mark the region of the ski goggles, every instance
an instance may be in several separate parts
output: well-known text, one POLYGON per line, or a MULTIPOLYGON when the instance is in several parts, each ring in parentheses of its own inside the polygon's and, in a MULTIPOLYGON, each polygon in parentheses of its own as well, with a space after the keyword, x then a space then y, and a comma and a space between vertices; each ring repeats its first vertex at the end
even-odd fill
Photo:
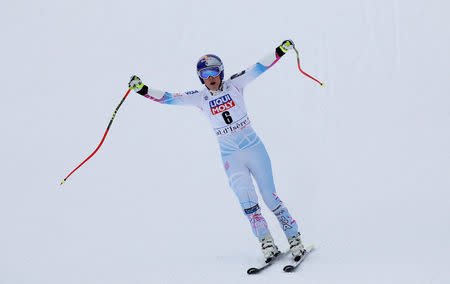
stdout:
POLYGON ((206 79, 210 77, 210 76, 214 77, 218 76, 221 72, 222 71, 220 67, 221 66, 210 66, 212 67, 207 67, 199 70, 198 73, 199 77, 203 78, 201 79, 206 79))

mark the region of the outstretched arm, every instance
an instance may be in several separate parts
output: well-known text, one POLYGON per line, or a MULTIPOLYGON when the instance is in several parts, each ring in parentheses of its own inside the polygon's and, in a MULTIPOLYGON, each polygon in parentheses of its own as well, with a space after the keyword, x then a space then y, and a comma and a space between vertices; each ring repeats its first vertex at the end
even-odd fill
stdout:
POLYGON ((290 40, 286 40, 272 52, 264 57, 260 60, 254 65, 247 69, 239 73, 232 75, 230 79, 231 79, 234 85, 241 89, 245 87, 249 83, 255 79, 259 76, 264 72, 273 66, 286 52, 294 47, 294 43, 290 40))
POLYGON ((181 93, 171 93, 164 91, 148 88, 148 86, 143 84, 140 78, 134 75, 130 78, 129 87, 139 94, 154 101, 164 104, 179 105, 198 105, 198 97, 197 95, 199 92, 195 90, 193 91, 189 91, 181 93))

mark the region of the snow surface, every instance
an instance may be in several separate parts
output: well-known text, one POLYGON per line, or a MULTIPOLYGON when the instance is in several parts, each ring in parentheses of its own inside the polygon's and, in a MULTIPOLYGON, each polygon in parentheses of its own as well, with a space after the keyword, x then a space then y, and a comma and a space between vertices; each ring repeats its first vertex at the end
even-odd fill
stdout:
MULTIPOLYGON (((365 0, 319 1, 36 1, 4 0, 0 2, 1 147, 0 212, 0 284, 141 283, 450 283, 450 150, 450 84, 450 26, 448 1, 365 0), (133 94, 123 104, 100 151, 60 188, 60 180, 93 151, 98 144, 114 110, 126 91, 129 75, 138 74, 153 87, 171 91, 183 91, 201 88, 193 66, 204 53, 215 53, 224 60, 226 77, 251 65, 288 37, 294 40, 301 53, 303 69, 326 83, 325 89, 298 72, 293 51, 246 89, 247 106, 255 129, 262 138, 271 156, 278 193, 299 223, 305 244, 315 243, 317 249, 295 274, 282 274, 280 263, 257 276, 246 276, 247 267, 261 258, 257 243, 222 170, 217 143, 208 121, 194 108, 161 105, 133 94)), ((263 208, 280 248, 288 245, 274 217, 263 208)))

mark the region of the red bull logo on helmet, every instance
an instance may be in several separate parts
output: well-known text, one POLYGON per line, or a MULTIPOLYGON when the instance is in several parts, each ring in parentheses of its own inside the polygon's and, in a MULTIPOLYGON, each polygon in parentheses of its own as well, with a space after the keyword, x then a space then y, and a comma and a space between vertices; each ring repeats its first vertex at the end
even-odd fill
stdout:
POLYGON ((211 57, 207 56, 203 56, 205 57, 201 58, 200 62, 204 63, 208 61, 207 60, 211 57))
POLYGON ((230 95, 228 94, 226 95, 221 97, 213 100, 209 102, 209 104, 212 114, 215 115, 222 112, 227 110, 235 106, 235 104, 230 95))
POLYGON ((200 62, 204 63, 206 67, 207 66, 220 66, 220 62, 214 57, 208 56, 203 56, 205 57, 201 58, 200 62))

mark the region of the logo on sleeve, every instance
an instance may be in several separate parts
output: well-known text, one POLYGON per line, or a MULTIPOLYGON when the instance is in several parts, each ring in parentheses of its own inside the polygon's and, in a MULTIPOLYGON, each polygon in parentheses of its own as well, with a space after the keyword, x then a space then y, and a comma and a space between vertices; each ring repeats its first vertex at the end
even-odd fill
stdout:
POLYGON ((209 104, 212 114, 215 115, 227 110, 235 106, 235 104, 230 95, 228 94, 226 95, 221 97, 213 100, 209 102, 209 104))
POLYGON ((239 73, 237 73, 231 76, 230 79, 232 79, 232 80, 244 74, 245 74, 246 71, 244 71, 246 70, 242 71, 239 73))

